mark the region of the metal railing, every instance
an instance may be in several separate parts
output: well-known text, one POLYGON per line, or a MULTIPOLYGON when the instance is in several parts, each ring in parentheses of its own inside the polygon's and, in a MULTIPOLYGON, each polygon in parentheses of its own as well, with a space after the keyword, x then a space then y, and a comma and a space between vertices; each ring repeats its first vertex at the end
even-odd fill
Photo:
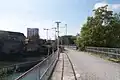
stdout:
POLYGON ((56 53, 53 53, 41 62, 36 65, 29 70, 24 73, 16 79, 14 80, 47 80, 50 76, 55 65, 58 60, 58 58, 59 52, 54 52, 56 53))
MULTIPOLYGON (((17 73, 17 70, 21 69, 19 68, 21 67, 28 66, 32 66, 36 64, 42 60, 39 60, 35 61, 27 62, 15 64, 9 66, 5 66, 0 68, 0 77, 3 77, 1 76, 5 77, 3 75, 8 75, 13 73, 17 73)), ((19 72, 19 71, 18 70, 18 72, 19 72)))
POLYGON ((120 57, 120 48, 111 48, 99 47, 86 47, 86 51, 90 52, 101 53, 108 54, 106 55, 111 56, 120 57))
POLYGON ((74 45, 65 45, 65 47, 75 50, 76 50, 76 46, 74 45))

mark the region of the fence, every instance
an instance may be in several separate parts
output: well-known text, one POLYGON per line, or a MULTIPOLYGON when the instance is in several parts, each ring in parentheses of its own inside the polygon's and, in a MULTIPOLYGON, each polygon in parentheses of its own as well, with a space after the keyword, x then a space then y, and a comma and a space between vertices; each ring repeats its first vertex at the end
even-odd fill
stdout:
POLYGON ((32 68, 24 73, 16 79, 14 80, 47 80, 50 76, 55 65, 58 60, 58 57, 59 53, 57 52, 55 53, 53 53, 41 62, 36 65, 32 68))
POLYGON ((42 60, 38 60, 36 61, 32 61, 26 62, 15 64, 9 66, 5 66, 0 68, 0 79, 6 77, 8 77, 6 76, 14 73, 15 73, 24 71, 28 69, 30 68, 28 67, 31 67, 35 65, 42 60))
POLYGON ((74 45, 65 45, 65 47, 70 48, 76 50, 76 46, 74 45))
POLYGON ((112 48, 98 47, 86 47, 86 51, 91 52, 99 53, 103 53, 111 57, 120 58, 120 48, 112 48))

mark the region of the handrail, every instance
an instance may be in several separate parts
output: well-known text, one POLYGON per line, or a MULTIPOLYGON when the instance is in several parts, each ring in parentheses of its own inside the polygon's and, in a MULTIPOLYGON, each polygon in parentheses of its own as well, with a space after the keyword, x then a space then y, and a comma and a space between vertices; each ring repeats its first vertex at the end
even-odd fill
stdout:
POLYGON ((111 48, 99 47, 86 47, 86 51, 91 52, 103 53, 106 54, 116 56, 120 56, 120 48, 111 48))
MULTIPOLYGON (((17 79, 14 80, 26 80, 25 78, 29 78, 29 80, 31 79, 29 77, 33 76, 35 78, 35 80, 42 80, 41 76, 42 77, 42 75, 45 75, 45 72, 48 71, 48 70, 51 67, 51 71, 54 68, 50 65, 54 63, 55 66, 56 61, 58 60, 58 52, 55 53, 53 53, 46 58, 45 59, 18 77, 17 79), (42 72, 42 74, 39 73, 42 72), (30 75, 32 75, 30 76, 30 75), (45 68, 45 69, 44 69, 45 68), (35 71, 36 71, 36 72, 35 71), (43 71, 43 72, 42 71, 43 71), (36 75, 35 74, 36 74, 36 75), (35 75, 35 76, 34 75, 35 75)), ((51 72, 48 72, 51 73, 51 72)), ((50 75, 50 74, 49 75, 50 75)))
POLYGON ((28 73, 35 69, 36 67, 37 69, 37 66, 43 63, 48 57, 44 59, 44 60, 33 67, 21 75, 16 79, 14 80, 19 80, 23 77, 28 73))
POLYGON ((31 61, 27 62, 18 63, 7 66, 0 67, 0 69, 12 67, 19 65, 22 65, 32 63, 42 61, 40 60, 36 60, 38 61, 33 61, 29 62, 31 61))
MULTIPOLYGON (((50 67, 51 67, 53 63, 51 63, 48 68, 47 68, 43 74, 40 78, 40 80, 42 79, 47 72, 50 67)), ((54 61, 55 61, 55 60, 54 59, 54 61)))

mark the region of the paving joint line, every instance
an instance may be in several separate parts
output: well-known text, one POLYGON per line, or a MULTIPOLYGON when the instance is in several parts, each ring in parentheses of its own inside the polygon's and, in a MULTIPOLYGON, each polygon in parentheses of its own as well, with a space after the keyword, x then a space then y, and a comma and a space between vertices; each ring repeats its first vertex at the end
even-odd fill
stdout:
POLYGON ((76 74, 72 63, 67 53, 64 54, 66 54, 69 61, 72 68, 72 69, 74 76, 75 80, 77 80, 76 74))
POLYGON ((61 80, 63 80, 64 68, 64 56, 62 52, 63 61, 62 59, 63 62, 62 67, 62 71, 61 80))

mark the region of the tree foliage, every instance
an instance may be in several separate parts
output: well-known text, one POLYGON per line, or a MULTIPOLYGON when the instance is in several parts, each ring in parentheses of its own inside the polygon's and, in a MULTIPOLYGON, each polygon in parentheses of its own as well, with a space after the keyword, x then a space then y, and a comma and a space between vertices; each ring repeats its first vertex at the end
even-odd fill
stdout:
POLYGON ((76 40, 76 36, 68 35, 64 35, 66 36, 61 36, 60 39, 60 43, 66 45, 72 45, 76 43, 74 41, 76 40))
POLYGON ((102 47, 120 47, 120 13, 117 13, 113 14, 113 11, 110 11, 106 8, 108 7, 107 5, 103 7, 99 7, 98 9, 92 11, 94 11, 94 16, 89 17, 88 16, 87 21, 83 26, 81 30, 80 35, 76 42, 78 42, 76 43, 80 46, 78 47, 85 48, 87 46, 102 47))

